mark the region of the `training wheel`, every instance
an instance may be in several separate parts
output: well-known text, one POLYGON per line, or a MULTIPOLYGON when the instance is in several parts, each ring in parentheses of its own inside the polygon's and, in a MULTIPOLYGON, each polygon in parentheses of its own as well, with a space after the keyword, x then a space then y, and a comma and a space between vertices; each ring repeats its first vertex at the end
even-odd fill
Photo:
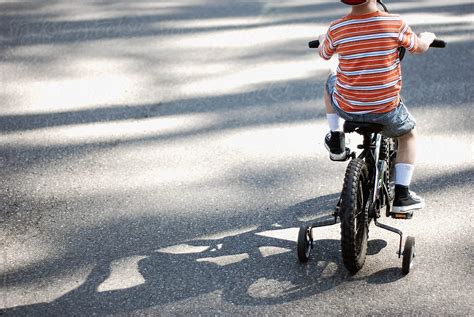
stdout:
POLYGON ((307 262, 309 259, 310 254, 313 246, 313 241, 312 237, 311 228, 307 226, 301 226, 299 230, 297 244, 297 253, 299 261, 303 263, 307 262))
POLYGON ((408 236, 405 242, 403 254, 402 265, 402 273, 405 275, 409 273, 412 269, 413 265, 413 261, 416 254, 415 253, 415 238, 411 236, 408 236))

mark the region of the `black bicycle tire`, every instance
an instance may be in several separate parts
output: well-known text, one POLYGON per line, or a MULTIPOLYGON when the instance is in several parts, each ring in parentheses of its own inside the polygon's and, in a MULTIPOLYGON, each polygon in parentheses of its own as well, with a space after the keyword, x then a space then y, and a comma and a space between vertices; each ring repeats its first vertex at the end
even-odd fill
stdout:
POLYGON ((343 262, 348 271, 353 274, 357 273, 364 265, 367 252, 368 228, 368 216, 365 210, 365 204, 368 193, 368 169, 366 163, 361 159, 353 159, 349 164, 346 170, 343 188, 341 195, 341 246, 343 262), (358 236, 356 225, 362 225, 362 229, 361 236, 358 236), (362 191, 362 203, 360 200, 361 189, 362 191), (357 222, 356 216, 360 217, 357 222))
POLYGON ((402 272, 405 276, 413 270, 413 262, 415 254, 415 247, 416 249, 415 242, 415 238, 409 235, 406 239, 404 247, 402 262, 402 272))
POLYGON ((297 254, 298 258, 301 263, 304 263, 308 262, 311 247, 310 243, 307 238, 307 231, 310 229, 306 226, 301 226, 299 230, 297 244, 297 254))

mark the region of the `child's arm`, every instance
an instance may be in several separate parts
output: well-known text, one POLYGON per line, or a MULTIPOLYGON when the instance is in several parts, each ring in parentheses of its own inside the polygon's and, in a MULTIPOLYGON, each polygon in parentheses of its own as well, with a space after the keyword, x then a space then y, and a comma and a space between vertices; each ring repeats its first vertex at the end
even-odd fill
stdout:
POLYGON ((321 34, 318 39, 320 43, 319 48, 319 54, 323 59, 328 60, 333 56, 335 52, 335 48, 332 43, 330 35, 328 33, 326 34, 321 34))
POLYGON ((435 38, 435 34, 430 32, 421 33, 419 37, 418 37, 406 23, 402 21, 399 38, 399 44, 407 49, 410 53, 415 54, 421 54, 426 52, 435 38))

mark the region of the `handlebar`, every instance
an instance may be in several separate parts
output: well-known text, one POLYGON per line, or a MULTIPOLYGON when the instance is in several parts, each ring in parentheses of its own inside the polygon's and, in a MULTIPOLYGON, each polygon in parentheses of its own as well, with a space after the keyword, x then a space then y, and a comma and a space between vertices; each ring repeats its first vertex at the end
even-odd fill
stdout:
POLYGON ((447 42, 442 40, 436 39, 435 39, 430 46, 430 47, 441 48, 445 48, 447 46, 447 42))
POLYGON ((309 48, 318 48, 320 44, 319 40, 312 40, 314 41, 310 41, 308 44, 309 48))
MULTIPOLYGON (((430 46, 430 47, 439 48, 444 48, 447 46, 447 42, 439 39, 435 39, 430 46)), ((318 48, 320 44, 319 40, 313 40, 308 43, 309 48, 318 48)))

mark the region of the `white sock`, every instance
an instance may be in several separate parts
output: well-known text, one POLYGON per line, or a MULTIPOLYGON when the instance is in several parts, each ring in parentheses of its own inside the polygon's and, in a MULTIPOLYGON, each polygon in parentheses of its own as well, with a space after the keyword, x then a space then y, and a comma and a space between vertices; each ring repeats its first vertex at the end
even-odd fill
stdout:
POLYGON ((402 185, 407 187, 410 185, 411 181, 414 171, 415 166, 412 164, 399 163, 395 165, 395 184, 398 185, 402 185))
POLYGON ((340 117, 336 114, 332 113, 327 113, 329 114, 326 114, 330 130, 334 132, 337 131, 343 131, 342 125, 342 121, 340 117))

